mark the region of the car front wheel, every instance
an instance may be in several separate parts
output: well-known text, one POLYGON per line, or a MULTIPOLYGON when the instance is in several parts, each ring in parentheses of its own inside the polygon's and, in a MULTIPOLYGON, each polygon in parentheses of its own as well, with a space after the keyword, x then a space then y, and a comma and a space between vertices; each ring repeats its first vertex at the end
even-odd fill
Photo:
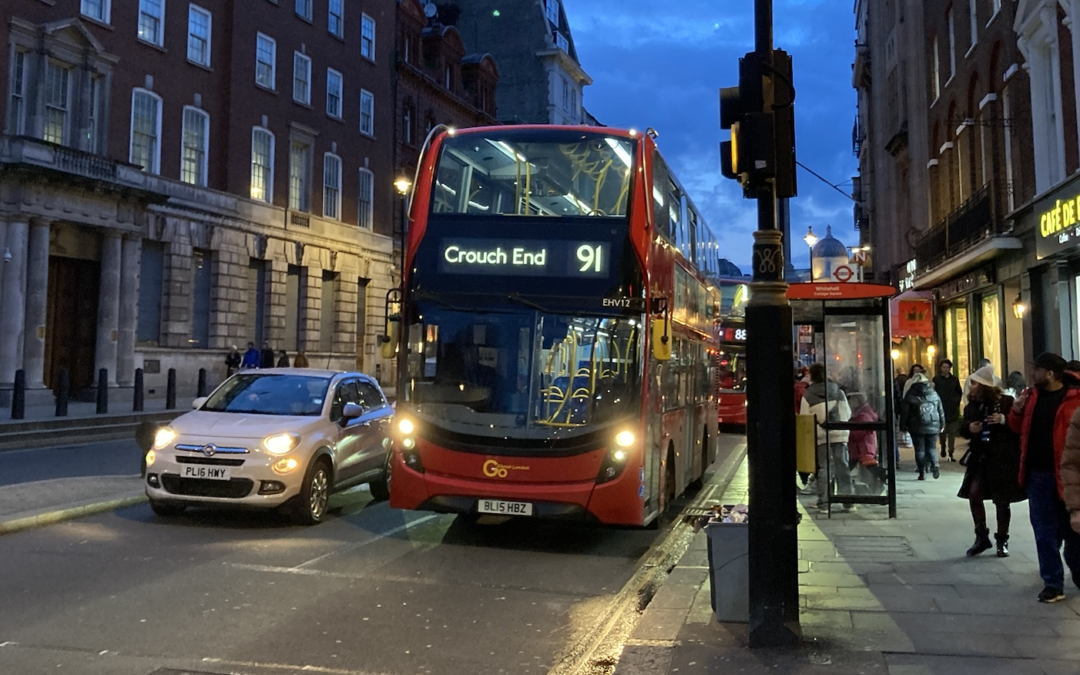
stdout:
POLYGON ((330 471, 326 459, 319 459, 314 462, 308 471, 299 495, 294 518, 299 525, 314 525, 322 521, 327 513, 329 497, 331 489, 330 471))

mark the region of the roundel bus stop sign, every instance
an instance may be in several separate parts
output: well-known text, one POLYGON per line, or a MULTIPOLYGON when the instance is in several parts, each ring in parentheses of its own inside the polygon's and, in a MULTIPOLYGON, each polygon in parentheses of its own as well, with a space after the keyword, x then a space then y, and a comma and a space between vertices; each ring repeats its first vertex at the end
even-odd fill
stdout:
POLYGON ((833 273, 833 277, 838 281, 842 283, 850 281, 855 275, 854 271, 849 265, 841 265, 836 268, 833 273))

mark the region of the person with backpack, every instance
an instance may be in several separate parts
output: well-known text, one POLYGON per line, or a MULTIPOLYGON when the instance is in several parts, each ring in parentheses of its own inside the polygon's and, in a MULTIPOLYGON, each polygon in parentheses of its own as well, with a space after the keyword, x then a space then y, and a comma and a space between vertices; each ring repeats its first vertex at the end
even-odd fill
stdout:
POLYGON ((918 480, 925 480, 925 470, 929 469, 936 480, 940 475, 936 446, 937 439, 945 427, 945 414, 941 399, 930 384, 924 373, 916 373, 909 380, 906 386, 908 390, 900 405, 901 411, 900 428, 911 435, 918 471, 918 480))
POLYGON ((955 439, 960 429, 961 421, 961 404, 964 394, 963 388, 959 380, 952 372, 953 363, 949 360, 944 358, 938 365, 938 372, 932 381, 934 389, 940 398, 945 412, 945 430, 941 436, 940 456, 943 460, 947 456, 950 462, 955 461, 954 455, 955 439))
MULTIPOLYGON (((830 482, 827 477, 830 473, 838 494, 853 494, 853 485, 848 465, 847 447, 850 431, 834 429, 826 431, 821 424, 850 421, 851 411, 847 397, 835 382, 826 381, 824 364, 816 363, 810 367, 811 382, 801 401, 800 414, 813 415, 817 421, 816 438, 816 459, 817 473, 814 483, 817 487, 817 510, 827 510, 830 482)), ((854 510, 854 505, 843 506, 848 511, 854 510)))
POLYGON ((1005 423, 1015 400, 1002 392, 991 366, 984 366, 970 375, 969 402, 965 408, 960 432, 961 436, 969 440, 968 451, 960 462, 967 467, 958 497, 968 500, 975 527, 975 542, 967 551, 967 556, 972 557, 991 548, 984 500, 990 500, 995 504, 997 521, 997 557, 1009 556, 1008 546, 1011 511, 1010 504, 1026 500, 1026 494, 1019 481, 1020 458, 1019 437, 1005 423))

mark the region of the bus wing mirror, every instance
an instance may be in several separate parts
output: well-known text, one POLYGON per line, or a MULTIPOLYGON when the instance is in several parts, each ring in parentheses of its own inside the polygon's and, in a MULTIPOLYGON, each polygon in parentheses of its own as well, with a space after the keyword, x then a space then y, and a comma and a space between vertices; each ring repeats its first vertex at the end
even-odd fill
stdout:
POLYGON ((393 358, 396 354, 398 345, 400 330, 400 321, 396 319, 392 319, 387 322, 385 328, 386 334, 380 337, 381 343, 381 351, 382 357, 388 359, 393 358))
POLYGON ((652 350, 654 358, 660 361, 666 361, 671 359, 672 355, 672 340, 670 330, 670 321, 666 318, 657 318, 652 320, 652 331, 651 336, 652 350))

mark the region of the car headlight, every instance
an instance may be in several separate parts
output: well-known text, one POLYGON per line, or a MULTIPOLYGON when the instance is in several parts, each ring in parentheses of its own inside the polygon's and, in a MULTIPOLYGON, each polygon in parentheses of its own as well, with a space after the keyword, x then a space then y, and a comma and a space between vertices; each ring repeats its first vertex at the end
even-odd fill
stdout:
POLYGON ((156 452, 152 449, 146 453, 145 458, 146 466, 149 467, 155 463, 156 459, 156 452))
POLYGON ((288 453, 298 445, 300 440, 296 434, 288 433, 281 433, 263 439, 262 443, 265 449, 272 454, 280 455, 288 453))
POLYGON ((398 421, 397 427, 399 432, 404 435, 408 435, 413 433, 415 429, 415 425, 409 418, 403 418, 398 421))
POLYGON ((170 444, 177 436, 176 432, 169 428, 165 427, 160 429, 156 432, 153 445, 154 449, 161 450, 170 444))

